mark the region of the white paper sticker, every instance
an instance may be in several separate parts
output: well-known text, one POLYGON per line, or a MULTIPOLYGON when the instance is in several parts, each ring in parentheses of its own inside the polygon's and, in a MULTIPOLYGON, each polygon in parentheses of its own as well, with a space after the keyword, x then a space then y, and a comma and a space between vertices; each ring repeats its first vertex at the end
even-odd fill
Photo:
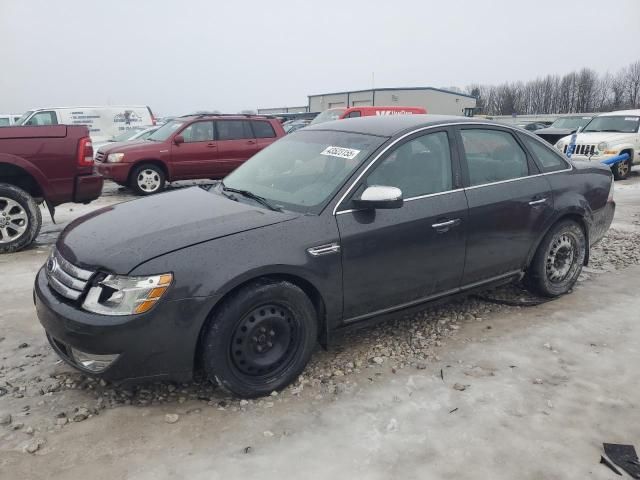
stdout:
POLYGON ((625 117, 625 121, 638 121, 638 117, 625 117))
POLYGON ((351 160, 355 158, 360 152, 360 150, 346 148, 333 146, 330 146, 320 153, 322 155, 332 156, 351 160))

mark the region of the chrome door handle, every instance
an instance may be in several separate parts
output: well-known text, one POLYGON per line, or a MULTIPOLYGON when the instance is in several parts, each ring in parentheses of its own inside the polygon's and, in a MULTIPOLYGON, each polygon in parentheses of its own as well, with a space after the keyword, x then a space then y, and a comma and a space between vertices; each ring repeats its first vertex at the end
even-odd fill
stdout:
POLYGON ((449 230, 449 228, 457 225, 460 223, 460 219, 453 219, 444 222, 432 224, 432 228, 433 228, 440 232, 445 232, 449 230))
POLYGON ((538 200, 532 201, 530 201, 529 204, 530 206, 534 206, 542 204, 546 202, 548 200, 545 198, 543 198, 538 200))

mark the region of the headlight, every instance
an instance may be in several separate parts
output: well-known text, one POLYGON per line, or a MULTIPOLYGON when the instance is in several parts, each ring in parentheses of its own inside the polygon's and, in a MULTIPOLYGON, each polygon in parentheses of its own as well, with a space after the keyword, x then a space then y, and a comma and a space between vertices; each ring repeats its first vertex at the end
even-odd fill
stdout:
POLYGON ((606 142, 602 142, 597 145, 597 147, 598 151, 603 152, 608 149, 608 145, 606 142))
POLYGON ((123 159, 124 155, 124 153, 111 153, 113 154, 109 154, 107 158, 107 162, 111 163, 115 163, 119 162, 123 159))
POLYGON ((170 273, 146 277, 136 277, 109 275, 95 286, 90 289, 83 304, 84 309, 91 312, 106 315, 123 315, 140 314, 148 311, 160 300, 172 282, 173 277, 170 273))
POLYGON ((562 140, 558 140, 560 141, 556 142, 555 147, 556 148, 559 150, 562 150, 564 146, 562 140))

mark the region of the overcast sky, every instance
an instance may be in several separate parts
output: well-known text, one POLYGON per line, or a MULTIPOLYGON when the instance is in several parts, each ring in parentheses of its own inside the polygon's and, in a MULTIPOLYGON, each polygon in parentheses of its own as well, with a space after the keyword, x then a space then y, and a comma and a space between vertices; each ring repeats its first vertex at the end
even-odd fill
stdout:
POLYGON ((586 66, 601 72, 613 72, 640 58, 640 0, 467 0, 384 0, 256 1, 161 0, 0 0, 0 113, 21 112, 33 107, 114 104, 146 104, 159 115, 177 114, 212 108, 231 113, 261 107, 306 105, 308 94, 370 88, 374 71, 376 87, 413 86, 443 87, 530 79, 548 73, 563 73, 586 66))

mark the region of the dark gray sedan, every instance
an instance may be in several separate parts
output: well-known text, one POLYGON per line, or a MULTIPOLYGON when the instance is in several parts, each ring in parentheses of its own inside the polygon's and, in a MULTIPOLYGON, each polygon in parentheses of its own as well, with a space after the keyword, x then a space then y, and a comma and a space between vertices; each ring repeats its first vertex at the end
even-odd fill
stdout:
POLYGON ((301 373, 318 341, 326 345, 335 329, 481 288, 522 279, 540 295, 552 297, 568 293, 588 260, 590 246, 601 239, 611 224, 614 210, 611 170, 596 165, 572 163, 548 145, 524 130, 494 123, 454 117, 415 115, 391 117, 369 117, 318 124, 284 137, 249 160, 221 182, 209 188, 194 187, 109 207, 73 221, 62 233, 46 265, 37 274, 34 295, 38 316, 54 349, 65 360, 82 371, 114 380, 188 380, 198 367, 229 391, 247 397, 264 395, 288 385, 301 373))

